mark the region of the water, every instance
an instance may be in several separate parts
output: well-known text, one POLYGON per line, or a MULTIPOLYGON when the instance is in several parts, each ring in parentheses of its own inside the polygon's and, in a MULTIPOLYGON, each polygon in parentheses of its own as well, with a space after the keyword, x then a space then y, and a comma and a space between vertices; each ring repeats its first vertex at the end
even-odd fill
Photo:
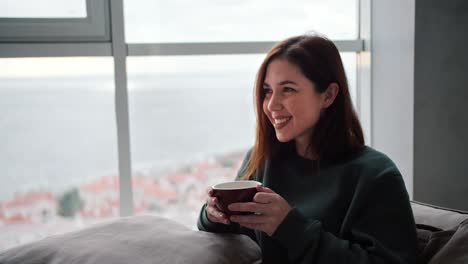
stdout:
MULTIPOLYGON (((17 193, 34 190, 62 191, 104 175, 118 175, 117 137, 112 76, 99 76, 91 78, 34 78, 0 79, 0 181, 0 201, 10 199, 17 193)), ((139 76, 129 80, 129 101, 132 160, 134 171, 150 169, 154 170, 167 168, 213 155, 246 149, 253 144, 254 118, 252 102, 252 92, 253 80, 241 74, 193 75, 169 75, 139 76)))

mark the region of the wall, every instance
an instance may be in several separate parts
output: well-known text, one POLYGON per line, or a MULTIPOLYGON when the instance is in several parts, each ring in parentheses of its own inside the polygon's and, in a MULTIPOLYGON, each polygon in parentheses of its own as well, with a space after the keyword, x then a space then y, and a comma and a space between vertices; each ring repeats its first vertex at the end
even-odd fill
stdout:
POLYGON ((414 105, 413 90, 414 81, 413 77, 414 63, 414 24, 415 4, 414 0, 381 0, 372 2, 371 33, 371 72, 372 78, 371 87, 372 109, 371 116, 372 146, 388 155, 398 166, 403 176, 408 191, 411 197, 413 193, 413 112, 414 105))
POLYGON ((451 0, 447 1, 433 0, 416 0, 415 44, 414 115, 414 198, 419 201, 462 210, 468 210, 468 112, 466 106, 468 102, 468 0, 451 0))

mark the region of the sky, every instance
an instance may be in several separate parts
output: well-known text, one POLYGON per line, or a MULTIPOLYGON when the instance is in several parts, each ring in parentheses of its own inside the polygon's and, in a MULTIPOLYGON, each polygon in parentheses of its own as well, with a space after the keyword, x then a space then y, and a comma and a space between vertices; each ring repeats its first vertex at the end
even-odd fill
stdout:
POLYGON ((292 0, 288 1, 274 0, 240 0, 236 1, 228 0, 201 0, 197 1, 185 0, 152 1, 144 0, 128 0, 124 2, 125 8, 126 33, 128 42, 170 42, 225 41, 277 41, 290 36, 311 31, 318 31, 333 39, 352 39, 357 37, 357 0, 292 0))
POLYGON ((42 0, 38 1, 32 0, 0 0, 0 17, 32 17, 47 18, 54 17, 52 18, 73 17, 86 17, 86 1, 82 0, 42 0))

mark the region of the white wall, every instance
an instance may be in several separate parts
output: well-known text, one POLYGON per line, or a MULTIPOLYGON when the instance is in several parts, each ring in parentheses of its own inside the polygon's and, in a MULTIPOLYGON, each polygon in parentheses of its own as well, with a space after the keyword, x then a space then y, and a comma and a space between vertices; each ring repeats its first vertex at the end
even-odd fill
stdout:
POLYGON ((413 150, 414 69, 415 0, 377 0, 371 2, 371 74, 372 114, 371 118, 372 146, 388 155, 396 164, 404 177, 405 183, 411 198, 413 197, 413 150))

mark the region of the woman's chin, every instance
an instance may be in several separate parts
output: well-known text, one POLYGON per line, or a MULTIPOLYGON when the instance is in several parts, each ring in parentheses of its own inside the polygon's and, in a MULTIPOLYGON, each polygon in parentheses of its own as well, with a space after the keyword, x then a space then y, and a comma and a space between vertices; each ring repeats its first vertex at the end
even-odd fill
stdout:
POLYGON ((277 140, 282 143, 285 143, 291 141, 291 137, 285 136, 287 135, 282 135, 276 134, 277 140))

